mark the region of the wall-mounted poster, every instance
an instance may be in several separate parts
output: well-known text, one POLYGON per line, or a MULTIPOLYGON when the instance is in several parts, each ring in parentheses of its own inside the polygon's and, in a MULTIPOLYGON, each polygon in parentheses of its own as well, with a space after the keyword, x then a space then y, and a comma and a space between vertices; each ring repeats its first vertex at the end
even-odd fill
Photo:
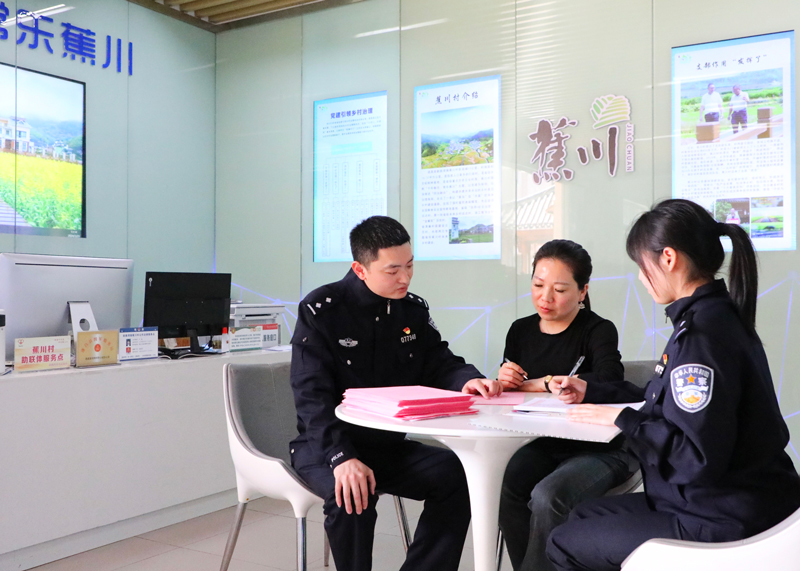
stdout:
POLYGON ((0 232, 51 236, 86 237, 85 204, 85 83, 66 79, 5 64, 0 64, 0 232))
POLYGON ((673 197, 691 199, 703 206, 720 222, 737 224, 747 231, 757 250, 788 250, 796 248, 796 212, 794 86, 794 31, 674 48, 672 52, 673 197))
POLYGON ((387 91, 317 101, 314 104, 314 226, 313 245, 315 262, 350 261, 349 232, 359 222, 372 215, 387 215, 387 91))
POLYGON ((414 247, 416 260, 498 259, 500 254, 500 75, 419 87, 415 88, 415 146, 414 247))

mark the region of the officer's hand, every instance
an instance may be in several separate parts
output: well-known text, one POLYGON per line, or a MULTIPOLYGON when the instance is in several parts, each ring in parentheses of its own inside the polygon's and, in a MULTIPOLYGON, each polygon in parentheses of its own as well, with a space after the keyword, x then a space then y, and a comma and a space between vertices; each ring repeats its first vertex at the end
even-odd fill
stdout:
POLYGON ((583 402, 586 392, 587 382, 575 376, 571 377, 565 376, 553 376, 549 383, 550 390, 562 401, 567 404, 577 404, 583 402))
POLYGON ((567 418, 571 421, 611 426, 615 425, 615 421, 622 409, 621 408, 590 404, 583 404, 567 411, 567 418))
POLYGON ((373 471, 357 459, 354 458, 341 463, 334 468, 335 486, 335 494, 337 506, 341 507, 343 502, 348 514, 352 514, 354 507, 357 514, 361 514, 368 506, 370 494, 375 494, 376 482, 373 471))
POLYGON ((500 382, 504 390, 516 390, 520 388, 527 377, 527 372, 514 362, 504 362, 499 371, 497 380, 500 382))
POLYGON ((499 395, 503 392, 503 387, 500 381, 488 379, 472 379, 465 384, 462 389, 462 393, 475 394, 479 394, 486 398, 499 395))

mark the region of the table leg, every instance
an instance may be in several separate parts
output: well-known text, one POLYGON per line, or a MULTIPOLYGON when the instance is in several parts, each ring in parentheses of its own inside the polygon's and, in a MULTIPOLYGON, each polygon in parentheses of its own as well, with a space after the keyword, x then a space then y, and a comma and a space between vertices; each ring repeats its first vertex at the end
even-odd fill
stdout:
POLYGON ((507 463, 518 449, 534 439, 534 436, 515 436, 473 439, 462 437, 435 436, 435 438, 453 450, 460 460, 464 468, 469 488, 471 508, 475 566, 474 571, 495 571, 499 506, 502 480, 507 463))

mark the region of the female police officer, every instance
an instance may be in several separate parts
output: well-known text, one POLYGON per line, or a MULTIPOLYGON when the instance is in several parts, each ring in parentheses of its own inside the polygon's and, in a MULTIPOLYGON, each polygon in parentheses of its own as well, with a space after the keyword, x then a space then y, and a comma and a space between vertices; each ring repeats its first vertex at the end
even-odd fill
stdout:
POLYGON ((639 278, 657 303, 670 304, 666 311, 675 328, 644 394, 628 383, 589 385, 573 378, 558 383, 571 393, 573 402, 620 402, 645 399, 641 411, 590 405, 575 407, 570 420, 620 426, 642 467, 646 492, 595 500, 578 506, 565 524, 553 530, 546 553, 559 569, 616 570, 637 546, 654 537, 710 542, 739 540, 761 532, 785 519, 800 506, 800 480, 785 449, 790 435, 779 410, 764 350, 755 330, 757 275, 755 254, 746 232, 738 226, 716 222, 703 208, 687 200, 666 200, 639 217, 627 239, 627 252, 640 268, 639 278), (714 279, 725 258, 719 237, 730 236, 733 248, 730 265, 730 294, 723 281, 714 279))

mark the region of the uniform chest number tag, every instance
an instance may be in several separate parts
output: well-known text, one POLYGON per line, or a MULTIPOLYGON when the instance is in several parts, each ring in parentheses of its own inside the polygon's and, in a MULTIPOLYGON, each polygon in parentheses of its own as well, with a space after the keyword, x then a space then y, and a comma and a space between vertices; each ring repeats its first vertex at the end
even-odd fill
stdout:
POLYGON ((671 373, 670 382, 675 403, 682 409, 691 413, 700 411, 710 403, 712 395, 714 371, 709 367, 697 364, 686 364, 675 368, 671 373))

